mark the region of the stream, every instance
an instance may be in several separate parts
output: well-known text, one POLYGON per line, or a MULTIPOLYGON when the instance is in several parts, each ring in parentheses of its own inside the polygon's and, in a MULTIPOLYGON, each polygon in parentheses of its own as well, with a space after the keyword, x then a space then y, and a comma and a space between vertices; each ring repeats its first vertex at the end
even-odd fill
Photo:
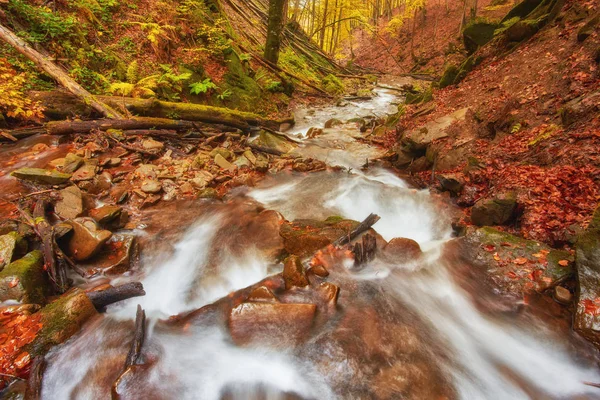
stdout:
POLYGON ((222 202, 176 202, 147 210, 148 228, 136 231, 144 245, 140 269, 112 280, 113 285, 141 279, 147 294, 110 307, 107 312, 88 323, 82 332, 47 355, 48 365, 43 382, 42 399, 108 399, 133 337, 133 323, 138 303, 145 309, 149 322, 143 353, 144 363, 124 382, 120 394, 122 399, 269 399, 599 399, 600 390, 583 383, 600 381, 600 373, 589 347, 571 333, 563 315, 544 299, 533 299, 526 306, 521 299, 506 299, 478 279, 469 279, 460 273, 460 257, 453 251, 451 221, 453 206, 446 200, 414 188, 391 171, 377 166, 363 169, 366 160, 382 155, 382 150, 355 139, 362 135, 354 123, 338 126, 311 140, 305 137, 307 130, 334 117, 344 121, 357 117, 380 116, 394 112, 397 92, 378 88, 372 100, 348 100, 343 105, 297 110, 297 125, 286 134, 302 137, 298 153, 342 168, 307 174, 285 171, 267 177, 254 188, 237 188, 222 202), (373 228, 387 241, 397 237, 417 240, 424 253, 419 259, 397 262, 379 256, 360 269, 349 268, 347 261, 331 267, 328 280, 341 287, 337 307, 320 312, 308 338, 293 346, 269 342, 236 346, 213 307, 199 309, 282 270, 282 264, 273 264, 265 255, 264 234, 252 224, 264 209, 279 211, 287 220, 310 219, 322 220, 333 215, 360 221, 373 212, 382 218, 373 228))

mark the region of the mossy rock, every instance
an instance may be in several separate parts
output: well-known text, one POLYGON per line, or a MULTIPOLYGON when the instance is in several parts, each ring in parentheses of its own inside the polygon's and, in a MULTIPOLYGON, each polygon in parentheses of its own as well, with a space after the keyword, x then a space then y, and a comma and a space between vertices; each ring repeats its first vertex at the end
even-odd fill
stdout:
POLYGON ((600 22, 600 13, 598 13, 593 17, 583 26, 578 30, 577 39, 580 43, 581 42, 585 41, 588 37, 592 35, 596 27, 600 22))
POLYGON ((494 36, 495 31, 499 26, 499 24, 480 19, 474 21, 467 25, 463 32, 463 39, 466 50, 470 54, 474 53, 477 49, 491 41, 494 36))
POLYGON ((528 39, 537 33, 539 29, 539 22, 536 20, 531 20, 527 19, 518 21, 506 29, 505 33, 508 39, 513 42, 520 42, 528 39))
POLYGON ((42 327, 33 342, 27 346, 27 349, 32 356, 43 355, 53 347, 64 342, 79 331, 86 321, 97 314, 96 309, 85 293, 79 289, 74 289, 46 306, 40 312, 42 327))
POLYGON ((463 254, 467 254, 470 260, 477 266, 485 268, 487 275, 502 291, 515 294, 532 291, 543 292, 574 276, 574 258, 569 252, 550 248, 545 244, 515 236, 491 227, 484 227, 479 229, 470 231, 462 241, 469 247, 463 254))
POLYGON ((414 104, 421 104, 429 102, 433 100, 433 93, 431 87, 421 92, 407 92, 405 99, 405 104, 409 105, 414 104))
POLYGON ((22 258, 15 261, 4 268, 0 273, 0 301, 15 300, 24 303, 44 304, 49 284, 46 273, 44 270, 43 256, 41 252, 36 250, 29 253, 22 258))
POLYGON ((513 7, 501 21, 501 23, 505 22, 513 18, 517 17, 522 19, 526 17, 537 8, 540 4, 544 2, 544 0, 524 0, 513 7))
POLYGON ((1 236, 0 237, 0 271, 7 265, 11 263, 15 258, 24 254, 27 250, 28 245, 26 240, 18 233, 13 231, 1 236))
POLYGON ((458 67, 454 65, 449 65, 445 70, 439 82, 439 88, 442 89, 453 84, 455 84, 454 83, 459 72, 459 68, 458 67))
POLYGON ((484 226, 503 225, 509 223, 514 217, 517 206, 516 197, 514 193, 507 193, 491 199, 481 199, 472 207, 471 219, 473 223, 478 226, 484 226))
POLYGON ((256 104, 262 97, 262 90, 259 84, 249 76, 245 67, 237 54, 232 51, 227 57, 227 64, 228 72, 224 75, 225 83, 222 88, 224 90, 230 90, 231 94, 227 99, 228 106, 246 111, 251 110, 257 110, 256 104))
POLYGON ((56 185, 64 183, 71 178, 71 174, 63 173, 57 171, 53 171, 44 169, 24 167, 16 170, 11 173, 11 175, 19 179, 20 179, 40 184, 56 185))
POLYGON ((255 144, 268 148, 286 153, 290 152, 296 148, 295 144, 279 136, 275 135, 263 130, 261 130, 259 134, 259 138, 255 142, 255 144))
POLYGON ((483 57, 472 55, 466 59, 461 65, 457 74, 454 81, 454 84, 457 84, 464 80, 469 73, 483 61, 483 57))

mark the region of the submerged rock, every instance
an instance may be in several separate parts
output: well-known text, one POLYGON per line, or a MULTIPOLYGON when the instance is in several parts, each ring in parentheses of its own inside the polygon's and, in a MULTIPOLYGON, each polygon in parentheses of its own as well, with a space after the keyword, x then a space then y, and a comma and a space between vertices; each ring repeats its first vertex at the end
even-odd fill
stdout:
POLYGON ((21 168, 12 172, 11 175, 19 179, 41 184, 56 185, 64 183, 71 178, 71 174, 63 173, 60 172, 37 168, 32 168, 24 167, 26 168, 21 168))
POLYGON ((297 256, 289 256, 284 262, 283 278, 285 282, 285 286, 286 290, 290 289, 294 287, 303 287, 308 286, 309 283, 307 278, 305 269, 300 260, 297 256))
POLYGON ((36 250, 27 254, 22 258, 13 262, 4 268, 0 273, 0 301, 14 300, 24 303, 44 304, 45 300, 46 290, 48 283, 44 269, 43 256, 41 252, 36 250))
POLYGON ((66 245, 66 252, 76 261, 82 261, 94 256, 107 241, 111 238, 112 234, 111 231, 101 230, 92 218, 81 217, 68 222, 73 228, 73 233, 69 238, 66 245))
POLYGON ((569 252, 553 249, 542 243, 524 239, 498 230, 490 227, 485 227, 470 232, 464 237, 460 239, 466 247, 463 251, 464 256, 475 265, 486 270, 487 274, 496 286, 506 292, 519 294, 530 291, 543 292, 548 289, 556 286, 573 275, 573 257, 569 252))
POLYGON ((0 272, 7 265, 11 263, 13 259, 27 251, 27 243, 25 239, 20 235, 16 232, 10 232, 0 237, 0 272))
POLYGON ((277 346, 285 346, 298 343, 307 339, 314 321, 317 306, 313 304, 291 304, 260 302, 247 302, 239 305, 231 310, 228 323, 230 332, 233 340, 236 344, 241 345, 252 343, 269 344, 277 346))
POLYGON ((122 212, 122 207, 111 205, 106 205, 89 211, 89 216, 96 221, 101 224, 106 224, 120 217, 122 212))
POLYGON ((394 238, 384 247, 383 252, 384 258, 392 262, 404 263, 415 260, 421 257, 422 253, 420 246, 416 241, 406 238, 394 238))
POLYGON ((64 219, 73 219, 79 217, 83 212, 83 203, 81 190, 76 186, 70 186, 60 191, 61 200, 58 201, 55 206, 55 211, 57 215, 64 219))

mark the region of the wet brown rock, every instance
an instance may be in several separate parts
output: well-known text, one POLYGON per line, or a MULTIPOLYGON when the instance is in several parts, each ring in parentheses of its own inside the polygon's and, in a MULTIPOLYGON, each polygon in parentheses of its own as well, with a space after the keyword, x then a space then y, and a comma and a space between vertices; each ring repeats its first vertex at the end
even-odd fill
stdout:
POLYGON ((317 265, 312 267, 311 267, 308 272, 313 274, 317 276, 325 278, 326 277, 330 274, 329 273, 325 267, 321 265, 317 265))
POLYGON ((282 153, 287 153, 295 149, 297 146, 292 142, 279 135, 275 135, 263 130, 260 131, 259 137, 254 143, 254 144, 267 148, 278 151, 282 153))
POLYGON ((328 303, 332 305, 336 305, 338 300, 340 289, 339 287, 329 282, 323 282, 318 286, 317 290, 325 299, 328 303))
POLYGON ((281 225, 280 234, 284 241, 285 250, 290 254, 298 255, 300 257, 308 257, 312 255, 317 251, 325 247, 344 235, 348 233, 358 225, 356 221, 345 220, 340 217, 331 217, 324 221, 310 220, 297 220, 291 223, 285 223, 281 225))
POLYGON ((343 124, 343 122, 338 119, 333 118, 325 122, 324 127, 326 129, 332 128, 333 127, 338 126, 343 124))
POLYGON ((124 234, 114 234, 92 259, 80 264, 80 268, 85 269, 90 276, 101 272, 106 275, 116 275, 124 273, 130 269, 137 259, 138 255, 138 249, 135 236, 124 234))
POLYGON ((248 297, 248 301, 255 302, 259 302, 263 301, 270 302, 279 302, 279 301, 274 294, 268 287, 264 286, 260 286, 252 291, 248 297))
POLYGON ((145 193, 155 194, 160 192, 162 190, 162 186, 161 183, 155 180, 154 180, 149 179, 142 182, 141 190, 145 193))
POLYGON ((464 185, 464 180, 456 174, 438 174, 437 178, 443 190, 448 191, 452 194, 456 196, 460 194, 464 185))
POLYGON ((161 142, 157 141, 153 139, 147 139, 142 142, 142 147, 146 150, 150 152, 158 153, 159 152, 164 148, 164 144, 161 142))
POLYGON ((284 262, 283 278, 284 278, 286 291, 294 287, 304 287, 309 284, 304 267, 298 256, 289 256, 284 262))
POLYGON ((95 255, 100 249, 111 237, 112 233, 108 231, 99 229, 95 221, 91 218, 78 218, 68 222, 73 228, 73 233, 68 239, 66 246, 66 252, 76 261, 83 261, 95 255))
POLYGON ((95 165, 89 164, 86 163, 74 172, 71 178, 72 181, 76 182, 87 181, 91 180, 96 176, 97 168, 95 165))
POLYGON ((306 134, 308 138, 314 138, 319 136, 323 134, 324 133, 323 129, 314 127, 311 127, 307 132, 307 134, 306 134))
POLYGON ((241 345, 252 343, 268 344, 282 346, 298 343, 308 338, 316 314, 316 304, 292 304, 257 302, 250 302, 241 304, 231 310, 228 323, 232 338, 236 344, 241 345))
POLYGON ((56 171, 52 171, 44 169, 36 168, 26 168, 28 167, 18 169, 12 172, 11 175, 19 179, 20 179, 40 184, 56 185, 61 184, 67 181, 71 178, 70 174, 63 173, 56 171))
POLYGON ((421 257, 422 253, 420 246, 416 241, 406 238, 394 238, 384 247, 384 256, 391 262, 398 262, 402 263, 416 260, 421 257))
POLYGON ((110 222, 120 217, 122 212, 122 208, 118 206, 110 205, 106 205, 89 211, 89 216, 97 222, 101 224, 105 224, 110 222))
POLYGON ((559 303, 565 305, 567 305, 571 303, 573 299, 573 296, 569 290, 561 286, 556 286, 554 289, 553 298, 559 303))
POLYGON ((59 192, 62 199, 58 201, 55 206, 55 211, 57 215, 64 219, 73 219, 78 217, 82 215, 83 211, 83 203, 81 190, 76 186, 69 186, 59 192))
POLYGON ((14 259, 23 254, 27 251, 27 241, 20 235, 16 232, 10 232, 0 237, 0 272, 7 265, 11 263, 14 259))

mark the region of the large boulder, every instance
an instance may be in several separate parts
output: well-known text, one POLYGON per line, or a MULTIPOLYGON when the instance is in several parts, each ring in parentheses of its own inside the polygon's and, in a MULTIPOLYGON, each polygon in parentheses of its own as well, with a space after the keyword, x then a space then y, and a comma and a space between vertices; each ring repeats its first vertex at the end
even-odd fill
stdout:
POLYGON ((383 253, 384 257, 391 262, 402 263, 413 261, 421 257, 422 251, 419 244, 414 240, 406 238, 394 238, 383 248, 383 253))
POLYGON ((476 202, 471 211, 471 219, 473 223, 478 226, 485 226, 502 225, 506 224, 512 220, 515 214, 517 206, 516 197, 514 193, 505 193, 492 198, 486 199, 481 199, 476 202))
POLYGON ((263 130, 261 130, 258 139, 254 141, 254 144, 270 149, 284 153, 287 153, 293 150, 297 147, 294 143, 285 139, 284 137, 273 134, 263 130))
POLYGON ((484 20, 475 20, 466 26, 463 32, 463 39, 465 47, 469 54, 473 53, 480 47, 488 43, 494 36, 494 31, 498 28, 498 24, 484 20))
POLYGON ((64 183, 71 178, 71 174, 48 170, 44 169, 24 167, 16 170, 11 173, 11 175, 19 179, 28 181, 40 184, 57 185, 64 183))
POLYGON ((576 244, 576 270, 579 286, 576 296, 576 311, 573 324, 574 329, 597 346, 600 346, 600 206, 596 211, 592 220, 584 234, 580 236, 576 244))
POLYGON ((277 346, 283 346, 296 344, 308 338, 315 317, 316 309, 316 304, 291 304, 264 302, 247 302, 239 305, 231 310, 228 323, 230 332, 233 340, 236 344, 241 345, 252 343, 269 344, 277 346))
POLYGON ((542 292, 559 284, 573 275, 573 257, 569 252, 553 249, 542 243, 524 239, 498 230, 490 227, 485 227, 476 230, 472 230, 464 237, 459 239, 466 247, 462 253, 478 267, 485 269, 488 277, 494 284, 506 293, 517 294, 533 291, 542 292))
POLYGON ((283 243, 286 251, 290 254, 296 255, 300 257, 308 257, 318 250, 325 247, 344 235, 348 233, 358 225, 358 222, 344 219, 340 217, 330 217, 324 221, 310 220, 297 220, 293 222, 281 224, 280 234, 283 239, 283 243))
POLYGON ((463 108, 452 113, 429 122, 423 126, 414 130, 405 133, 402 140, 405 145, 405 149, 410 151, 417 150, 425 150, 432 141, 448 137, 448 128, 456 122, 465 120, 468 108, 463 108))
POLYGON ((4 268, 0 273, 0 301, 14 300, 24 303, 44 304, 45 300, 46 290, 48 284, 46 274, 44 270, 43 256, 40 251, 34 251, 29 253, 22 258, 13 262, 4 268))
POLYGON ((27 243, 25 239, 18 233, 13 231, 1 236, 0 237, 0 272, 7 265, 11 263, 15 257, 25 253, 27 250, 27 243))
POLYGON ((75 219, 67 222, 73 227, 73 231, 66 244, 66 253, 76 261, 82 261, 90 258, 96 254, 107 241, 112 237, 111 231, 101 230, 93 219, 84 217, 75 219))
POLYGON ((59 192, 61 197, 61 199, 56 203, 55 207, 55 211, 57 215, 64 219, 73 219, 78 217, 82 215, 83 211, 83 206, 82 193, 80 189, 76 186, 69 186, 59 192))

